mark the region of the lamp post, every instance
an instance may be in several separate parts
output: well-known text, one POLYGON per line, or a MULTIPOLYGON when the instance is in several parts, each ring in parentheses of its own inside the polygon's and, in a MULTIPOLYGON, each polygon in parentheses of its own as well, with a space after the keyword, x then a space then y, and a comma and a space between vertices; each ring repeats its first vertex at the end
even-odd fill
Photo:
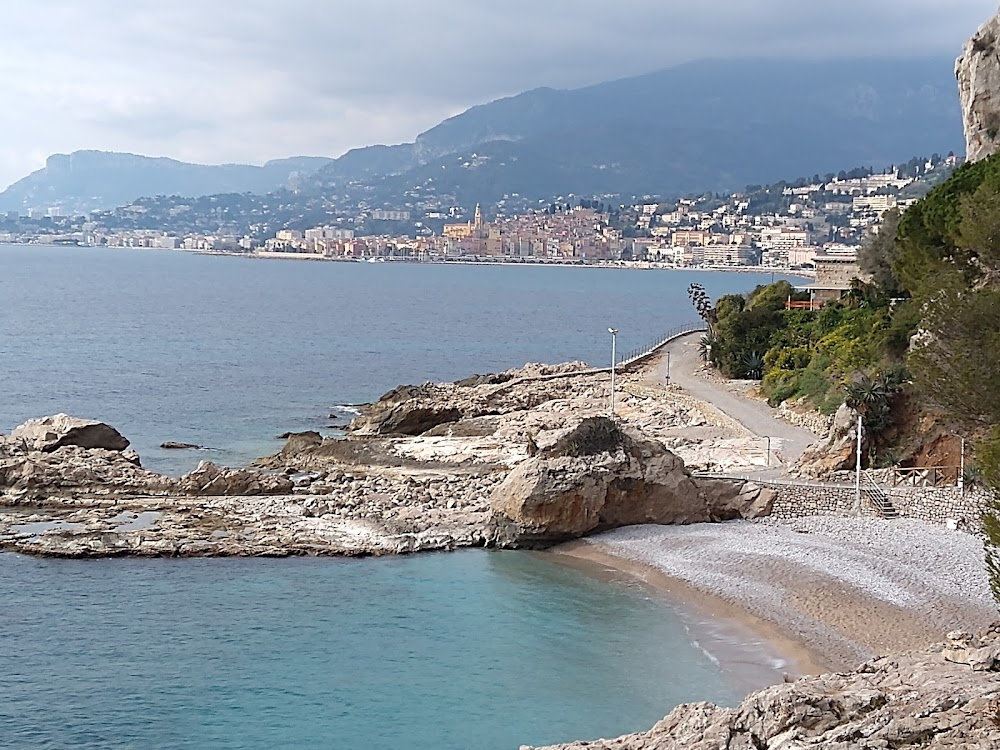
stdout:
POLYGON ((958 488, 960 493, 964 494, 964 487, 965 451, 965 439, 963 436, 959 436, 961 443, 961 447, 960 470, 958 478, 958 488))
POLYGON ((855 506, 855 514, 861 516, 861 488, 860 490, 861 474, 862 446, 863 428, 863 417, 859 414, 858 418, 857 433, 856 466, 855 506))
POLYGON ((609 327, 608 330, 612 337, 612 350, 611 383, 610 410, 611 418, 614 419, 615 415, 615 387, 616 365, 616 338, 619 331, 609 327))
POLYGON ((670 385, 670 352, 667 348, 666 354, 666 358, 665 381, 666 385, 670 385))

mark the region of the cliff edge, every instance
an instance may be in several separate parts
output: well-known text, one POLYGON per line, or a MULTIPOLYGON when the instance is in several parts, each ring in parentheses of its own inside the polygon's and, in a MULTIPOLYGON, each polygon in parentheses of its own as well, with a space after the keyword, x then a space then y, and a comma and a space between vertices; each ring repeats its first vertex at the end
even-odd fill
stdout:
POLYGON ((1000 12, 984 23, 966 44, 956 63, 956 76, 958 83, 966 141, 967 161, 978 161, 991 155, 1000 148, 1000 45, 1000 12))

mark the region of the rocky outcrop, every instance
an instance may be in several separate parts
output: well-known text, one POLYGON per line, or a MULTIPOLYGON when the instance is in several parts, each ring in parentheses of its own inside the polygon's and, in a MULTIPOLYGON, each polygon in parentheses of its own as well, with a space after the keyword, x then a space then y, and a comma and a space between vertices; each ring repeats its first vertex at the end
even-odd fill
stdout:
POLYGON ((958 83, 966 140, 966 152, 968 161, 975 161, 985 158, 995 152, 1000 144, 1000 14, 985 22, 967 43, 956 63, 956 76, 958 83))
POLYGON ((82 419, 63 414, 57 414, 52 416, 29 420, 15 429, 7 440, 19 447, 31 451, 52 452, 63 446, 77 446, 82 448, 124 451, 129 445, 129 441, 114 428, 104 423, 93 420, 82 419))
POLYGON ((568 382, 565 388, 553 387, 552 380, 591 372, 583 362, 572 362, 559 365, 530 365, 495 375, 477 376, 454 383, 434 383, 400 386, 363 408, 362 415, 352 421, 348 429, 351 434, 362 436, 385 435, 420 435, 439 427, 467 419, 528 409, 550 400, 561 391, 570 392, 568 382))
POLYGON ((307 431, 295 433, 287 433, 283 436, 287 441, 279 454, 283 456, 292 456, 306 452, 322 444, 323 440, 321 434, 315 431, 307 431))
MULTIPOLYGON (((70 493, 44 496, 25 502, 0 493, 0 503, 15 506, 0 516, 0 550, 55 557, 182 556, 382 555, 485 545, 490 513, 487 500, 500 475, 357 473, 335 470, 278 477, 290 494, 264 496, 196 494, 179 494, 175 482, 168 492, 155 496, 70 493)), ((230 471, 204 465, 181 480, 193 492, 253 490, 239 483, 230 471)))
POLYGON ((805 450, 794 468, 797 474, 818 479, 830 479, 838 471, 854 469, 857 455, 856 426, 858 417, 857 412, 843 403, 836 413, 827 436, 810 446, 805 450))
POLYGON ((925 651, 871 660, 854 672, 806 678, 753 693, 736 708, 724 708, 705 703, 681 705, 647 732, 617 738, 552 746, 549 750, 701 750, 771 748, 775 750, 822 748, 829 750, 884 750, 888 748, 963 748, 967 750, 990 750, 1000 747, 1000 643, 1000 624, 975 638, 963 633, 949 634, 949 641, 925 651))
POLYGON ((259 471, 244 469, 230 469, 218 466, 211 462, 201 461, 196 469, 182 476, 177 482, 177 489, 189 495, 210 496, 241 496, 278 495, 291 493, 294 485, 292 480, 285 476, 264 473, 259 471))
POLYGON ((617 527, 638 524, 684 524, 754 517, 766 510, 766 503, 758 503, 759 494, 744 495, 732 483, 693 480, 681 460, 658 442, 620 428, 605 416, 585 419, 550 448, 518 465, 494 491, 491 498, 495 544, 507 547, 527 547, 548 545, 617 527))
POLYGON ((98 448, 90 449, 73 446, 62 447, 50 452, 26 451, 8 444, 0 453, 0 504, 12 505, 35 502, 42 499, 79 493, 106 495, 137 494, 160 494, 169 490, 176 480, 142 469, 138 463, 138 457, 131 451, 111 451, 98 448))
POLYGON ((273 495, 290 493, 294 483, 287 477, 249 469, 225 469, 204 461, 196 469, 178 480, 141 468, 138 454, 125 448, 129 443, 116 429, 103 423, 58 415, 28 422, 15 430, 11 437, 0 442, 0 505, 19 505, 48 502, 74 495, 126 497, 136 495, 273 495))

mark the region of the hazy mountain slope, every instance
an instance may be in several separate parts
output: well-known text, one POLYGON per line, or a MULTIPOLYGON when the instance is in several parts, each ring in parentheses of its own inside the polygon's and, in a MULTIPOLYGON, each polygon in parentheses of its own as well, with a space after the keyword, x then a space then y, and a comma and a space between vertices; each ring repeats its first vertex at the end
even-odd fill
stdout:
POLYGON ((320 157, 296 157, 271 161, 261 167, 246 165, 196 165, 165 158, 153 158, 129 154, 97 151, 79 151, 68 155, 53 155, 47 160, 46 167, 16 182, 0 194, 0 211, 58 207, 65 212, 82 212, 121 205, 144 196, 175 194, 194 197, 216 193, 235 192, 266 193, 287 184, 292 175, 310 175, 331 160, 320 157))
POLYGON ((358 150, 318 171, 317 177, 332 182, 366 178, 377 173, 404 174, 391 183, 416 184, 430 177, 477 192, 479 200, 512 192, 542 197, 562 193, 665 193, 737 188, 749 183, 841 168, 845 164, 883 165, 919 154, 962 148, 962 129, 951 59, 873 60, 843 61, 710 60, 690 63, 655 73, 569 91, 539 89, 472 108, 419 135, 414 144, 358 150), (473 152, 492 160, 456 176, 447 172, 450 162, 465 162, 473 152))

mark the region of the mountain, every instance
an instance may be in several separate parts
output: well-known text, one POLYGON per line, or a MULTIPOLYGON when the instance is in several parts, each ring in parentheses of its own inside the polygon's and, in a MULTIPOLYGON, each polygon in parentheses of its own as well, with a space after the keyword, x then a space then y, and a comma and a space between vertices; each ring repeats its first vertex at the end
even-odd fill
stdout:
POLYGON ((872 59, 818 61, 740 59, 695 61, 654 73, 571 90, 541 88, 474 107, 418 135, 412 143, 357 148, 334 160, 308 156, 272 161, 261 167, 241 165, 202 166, 167 159, 88 151, 50 157, 46 166, 0 193, 0 211, 57 206, 67 213, 126 204, 140 197, 175 194, 193 198, 214 193, 265 193, 289 186, 297 191, 289 200, 303 202, 336 195, 377 205, 496 203, 512 193, 530 200, 569 195, 667 196, 741 189, 750 183, 770 183, 843 169, 845 165, 883 167, 920 154, 963 150, 965 142, 952 58, 872 59))
POLYGON ((543 198, 568 193, 671 194, 738 189, 744 185, 841 169, 846 164, 887 165, 919 153, 962 149, 964 138, 951 58, 902 60, 866 59, 843 61, 703 60, 645 75, 572 90, 537 89, 472 108, 419 135, 413 143, 357 149, 321 168, 315 176, 331 187, 384 174, 386 189, 406 191, 432 180, 439 195, 455 193, 458 203, 492 202, 511 192, 543 198))
POLYGON ((176 195, 195 197, 217 193, 245 192, 266 193, 285 186, 298 178, 311 175, 332 160, 320 157, 295 157, 270 161, 263 166, 239 165, 197 165, 166 158, 154 158, 124 153, 93 151, 78 151, 68 155, 58 154, 47 158, 46 166, 13 184, 0 194, 0 211, 57 207, 64 213, 81 213, 123 205, 143 196, 176 195))

